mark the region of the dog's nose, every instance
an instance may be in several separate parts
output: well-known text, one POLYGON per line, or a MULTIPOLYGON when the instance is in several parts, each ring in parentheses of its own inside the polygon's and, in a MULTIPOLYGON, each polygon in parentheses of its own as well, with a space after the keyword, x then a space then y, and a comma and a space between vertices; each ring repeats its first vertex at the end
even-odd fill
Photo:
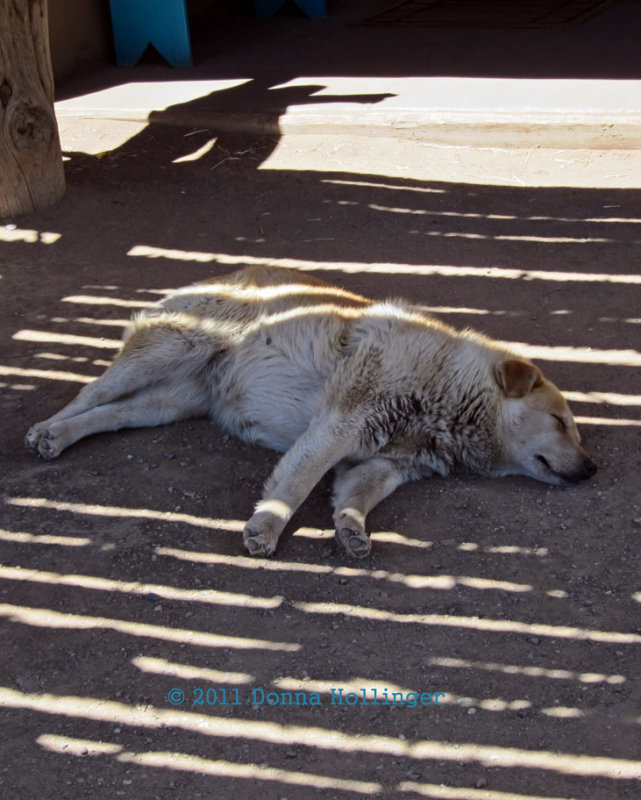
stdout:
POLYGON ((597 472, 597 467, 595 463, 590 459, 586 458, 583 463, 583 468, 586 479, 591 477, 597 472))

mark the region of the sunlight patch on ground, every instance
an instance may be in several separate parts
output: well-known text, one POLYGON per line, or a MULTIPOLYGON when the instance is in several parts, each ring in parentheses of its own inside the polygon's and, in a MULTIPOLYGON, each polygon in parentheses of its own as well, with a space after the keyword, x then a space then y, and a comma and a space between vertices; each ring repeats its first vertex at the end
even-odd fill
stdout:
POLYGON ((131 320, 127 319, 101 319, 89 317, 78 317, 74 318, 60 317, 52 317, 51 322, 59 324, 72 323, 80 323, 90 325, 113 327, 120 327, 125 328, 130 324, 131 320))
POLYGON ((73 573, 63 574, 20 567, 0 566, 0 579, 22 582, 67 586, 98 591, 114 592, 138 596, 147 597, 151 594, 167 600, 191 602, 247 608, 273 609, 281 606, 283 602, 282 596, 264 597, 239 593, 226 592, 210 589, 183 589, 178 587, 132 581, 128 582, 94 576, 73 573))
POLYGON ((537 678, 565 680, 573 680, 581 683, 592 684, 604 682, 610 684, 623 684, 627 679, 622 675, 616 674, 590 673, 586 672, 582 673, 561 669, 553 669, 530 665, 523 666, 493 662, 473 661, 467 659, 448 657, 429 657, 427 663, 431 665, 451 669, 471 669, 492 672, 497 672, 509 675, 520 675, 537 678))
POLYGON ((2 529, 0 531, 0 541, 13 542, 23 544, 38 544, 64 546, 87 546, 91 544, 92 540, 85 537, 64 536, 44 534, 34 534, 26 532, 15 532, 2 529))
MULTIPOLYGON (((640 184, 635 143, 626 151, 619 146, 601 150, 585 149, 575 137, 569 149, 555 146, 555 130, 534 133, 529 119, 530 140, 523 137, 523 127, 517 134, 520 140, 502 144, 498 127, 481 129, 478 125, 465 125, 459 131, 452 123, 441 127, 437 124, 422 130, 433 137, 428 141, 409 141, 398 126, 390 125, 387 131, 395 136, 385 142, 385 158, 381 159, 381 145, 379 136, 327 137, 318 132, 295 136, 283 136, 259 169, 303 172, 319 181, 324 181, 328 172, 333 173, 329 179, 343 185, 356 201, 371 195, 370 189, 386 189, 388 184, 408 180, 402 189, 439 192, 451 196, 462 187, 495 186, 550 188, 554 187, 601 188, 638 188, 640 184), (540 147, 540 141, 532 141, 533 136, 545 136, 548 147, 540 147), (372 177, 373 166, 378 174, 372 177)), ((377 114, 374 106, 365 114, 362 108, 353 116, 362 127, 377 114)), ((604 207, 604 218, 625 218, 617 202, 604 207)), ((557 129, 568 133, 567 119, 557 129)), ((561 218, 574 219, 569 208, 561 218)), ((406 129, 409 137, 416 128, 415 123, 406 129)), ((527 209, 527 196, 520 208, 527 209)), ((586 147, 594 147, 594 136, 586 147)), ((630 218, 637 219, 639 215, 633 213, 630 218)))
POLYGON ((82 756, 91 755, 99 755, 117 753, 123 750, 122 745, 88 739, 81 739, 53 734, 42 734, 36 741, 48 751, 62 753, 66 755, 82 756))
POLYGON ((136 301, 121 299, 116 297, 87 295, 72 295, 61 298, 61 302, 89 305, 109 305, 126 308, 139 309, 153 306, 155 303, 151 301, 136 300, 136 301))
MULTIPOLYGON (((55 109, 63 152, 84 153, 99 157, 124 145, 131 139, 146 131, 152 113, 162 120, 162 114, 171 107, 193 102, 219 92, 225 92, 248 83, 251 79, 241 78, 209 80, 131 82, 109 87, 98 91, 56 102, 55 109)), ((171 110, 172 122, 180 122, 180 113, 171 110)))
POLYGON ((622 406, 641 406, 641 395, 626 394, 607 392, 599 392, 595 391, 586 393, 573 391, 563 391, 562 393, 567 401, 622 406))
POLYGON ((398 623, 431 626, 438 626, 499 633, 518 633, 526 635, 608 643, 631 644, 641 644, 641 634, 553 625, 542 623, 528 623, 515 620, 482 618, 459 615, 431 614, 406 614, 368 607, 326 602, 328 603, 293 601, 292 606, 306 613, 328 615, 343 615, 348 617, 388 623, 398 623))
POLYGON ((0 616, 12 622, 42 628, 78 630, 107 630, 130 636, 182 643, 200 647, 217 648, 227 648, 244 650, 251 649, 288 652, 295 652, 301 649, 302 645, 295 643, 274 641, 209 633, 198 630, 176 628, 144 623, 131 622, 126 620, 59 612, 49 608, 36 608, 7 604, 0 604, 0 616))
POLYGON ((90 383, 96 378, 93 376, 88 376, 72 372, 11 367, 0 365, 0 376, 8 376, 39 378, 47 380, 53 380, 82 383, 90 383))
POLYGON ((58 361, 70 361, 76 363, 90 363, 95 366, 99 366, 106 367, 110 366, 111 362, 101 359, 90 359, 84 356, 77 356, 65 355, 60 353, 44 352, 33 353, 33 358, 58 361))
POLYGON ((259 721, 167 709, 129 706, 125 703, 90 697, 56 695, 51 693, 25 693, 3 686, 0 690, 0 706, 34 711, 68 718, 73 717, 150 729, 172 728, 219 738, 239 737, 258 740, 276 745, 300 745, 325 751, 375 754, 420 759, 435 759, 452 762, 490 765, 495 768, 548 770, 552 773, 580 776, 602 776, 620 780, 638 777, 639 763, 631 760, 557 751, 533 750, 468 742, 450 743, 434 740, 406 740, 384 735, 342 732, 333 728, 278 723, 273 721, 259 721))
POLYGON ((169 769, 180 772, 188 772, 202 775, 251 780, 253 785, 258 781, 274 782, 313 789, 329 789, 356 792, 361 795, 379 794, 383 787, 377 783, 346 779, 259 765, 208 759, 200 756, 172 751, 155 751, 141 752, 125 751, 122 745, 98 742, 53 734, 43 734, 35 741, 47 751, 67 756, 72 755, 82 757, 97 755, 103 756, 110 755, 115 756, 118 762, 151 768, 169 769))
POLYGON ((196 527, 233 532, 242 531, 245 523, 239 520, 214 519, 175 512, 146 509, 88 504, 49 500, 45 498, 11 497, 5 499, 6 504, 19 507, 43 509, 87 515, 117 518, 131 518, 148 519, 192 525, 196 527))
POLYGON ((104 349, 119 349, 122 345, 122 341, 118 340, 94 337, 88 337, 54 332, 24 329, 17 332, 11 337, 15 340, 29 342, 53 343, 104 349))
POLYGON ((516 280, 545 280, 555 282, 573 282, 626 284, 641 285, 641 274, 618 274, 552 271, 517 268, 484 267, 387 263, 316 261, 287 258, 276 258, 197 251, 188 251, 162 248, 140 244, 132 247, 126 254, 132 257, 161 258, 192 261, 203 263, 214 263, 235 268, 247 265, 274 266, 297 269, 303 271, 336 271, 348 273, 396 274, 424 276, 435 275, 446 277, 481 278, 516 280))
POLYGON ((199 667, 167 661, 169 660, 153 657, 139 656, 133 658, 131 663, 140 670, 147 673, 172 676, 185 680, 201 680, 212 683, 247 684, 255 681, 251 674, 217 670, 198 666, 199 667))
POLYGON ((187 162, 197 161, 198 160, 212 150, 216 143, 217 139, 216 137, 212 137, 203 145, 192 152, 174 159, 171 163, 177 164, 187 162))
POLYGON ((423 783, 412 781, 403 781, 396 787, 399 792, 410 792, 434 800, 567 800, 567 798, 554 797, 547 795, 534 795, 500 791, 484 788, 480 789, 468 787, 448 787, 443 784, 439 785, 423 783))
POLYGON ((641 427, 641 420, 625 418, 607 418, 601 417, 575 416, 575 420, 577 424, 586 425, 625 427, 641 427))
POLYGON ((188 103, 215 93, 229 90, 250 82, 246 77, 231 79, 172 81, 171 80, 123 83, 67 100, 58 101, 55 105, 56 115, 62 118, 69 116, 93 116, 97 114, 117 110, 119 119, 137 119, 144 115, 145 122, 148 114, 154 111, 161 111, 179 103, 188 103))
POLYGON ((588 363, 605 364, 615 366, 630 366, 637 367, 641 366, 641 353, 633 349, 619 350, 609 350, 587 347, 555 346, 532 345, 521 342, 495 340, 496 343, 514 351, 518 354, 527 358, 538 359, 550 361, 565 361, 573 363, 588 363))
POLYGON ((5 388, 10 389, 14 391, 33 391, 38 388, 35 384, 13 383, 9 383, 0 381, 0 388, 5 388))
POLYGON ((62 236, 62 234, 53 232, 39 231, 31 229, 22 229, 11 224, 8 226, 0 226, 0 242, 14 242, 29 243, 52 244, 56 243, 62 236))
POLYGON ((423 575, 410 575, 380 570, 342 566, 338 567, 320 564, 308 564, 300 562, 275 561, 245 556, 236 556, 224 555, 208 552, 197 552, 165 547, 157 547, 155 551, 158 555, 195 563, 220 564, 246 569, 286 572, 295 572, 325 575, 341 576, 352 579, 363 578, 403 585, 408 588, 438 590, 451 590, 459 586, 480 590, 492 590, 519 593, 532 591, 532 585, 467 576, 439 575, 435 576, 423 575))

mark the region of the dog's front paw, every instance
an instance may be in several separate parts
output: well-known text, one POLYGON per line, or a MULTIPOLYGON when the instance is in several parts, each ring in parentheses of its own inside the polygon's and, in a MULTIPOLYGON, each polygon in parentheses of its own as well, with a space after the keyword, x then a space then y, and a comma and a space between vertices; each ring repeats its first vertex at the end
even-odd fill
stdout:
POLYGON ((38 455, 46 459, 53 459, 61 454, 63 448, 59 439, 58 441, 53 427, 48 427, 42 423, 38 423, 29 429, 25 438, 25 443, 28 448, 38 455))
POLYGON ((244 544, 250 555, 268 557, 272 556, 275 551, 277 543, 277 538, 258 531, 246 526, 243 532, 243 538, 244 544))
POLYGON ((27 432, 25 439, 25 443, 28 448, 37 452, 38 444, 47 431, 47 421, 42 421, 32 425, 27 432))
POLYGON ((270 557, 275 552, 280 535, 286 523, 287 515, 282 511, 285 507, 281 501, 263 500, 258 503, 255 513, 246 523, 243 533, 244 544, 249 553, 254 556, 270 557), (274 508, 278 510, 280 514, 274 513, 274 508))
POLYGON ((364 558, 368 556, 371 550, 371 540, 365 532, 359 532, 350 528, 344 527, 336 530, 335 537, 348 555, 357 558, 364 558))

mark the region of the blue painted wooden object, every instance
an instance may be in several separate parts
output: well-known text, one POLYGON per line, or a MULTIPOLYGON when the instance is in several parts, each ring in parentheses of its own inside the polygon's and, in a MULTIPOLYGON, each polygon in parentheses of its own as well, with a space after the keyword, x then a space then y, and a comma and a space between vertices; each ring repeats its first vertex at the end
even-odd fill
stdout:
POLYGON ((185 0, 110 0, 111 13, 117 64, 121 66, 132 66, 136 64, 150 43, 161 54, 173 67, 185 67, 193 65, 185 0))
MULTIPOLYGON (((326 4, 326 0, 294 0, 307 16, 311 18, 323 18, 327 16, 326 4)), ((272 17, 284 3, 286 0, 255 0, 255 12, 257 17, 272 17)))
MULTIPOLYGON (((192 59, 190 37, 186 6, 186 0, 110 0, 112 23, 117 64, 121 66, 132 66, 136 64, 150 44, 174 67, 187 67, 192 65, 192 59)), ((325 0, 293 0, 311 18, 324 18, 327 13, 325 0)), ((254 0, 256 15, 260 17, 272 17, 286 0, 254 0)))

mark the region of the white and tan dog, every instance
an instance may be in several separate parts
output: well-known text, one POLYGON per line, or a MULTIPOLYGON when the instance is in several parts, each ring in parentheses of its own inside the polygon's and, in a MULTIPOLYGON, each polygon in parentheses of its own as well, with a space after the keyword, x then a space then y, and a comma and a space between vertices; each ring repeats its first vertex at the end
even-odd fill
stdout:
POLYGON ((490 476, 525 475, 559 486, 591 477, 597 469, 582 448, 575 422, 562 395, 536 367, 473 331, 459 332, 427 315, 421 308, 402 301, 375 303, 295 271, 269 268, 249 268, 222 278, 178 290, 135 318, 126 334, 122 351, 108 370, 58 413, 28 430, 26 444, 44 458, 55 458, 68 446, 90 434, 129 427, 152 426, 206 414, 243 439, 285 452, 266 485, 264 495, 244 530, 244 545, 253 555, 272 556, 285 525, 324 473, 337 467, 334 520, 337 539, 351 556, 367 556, 371 544, 364 527, 367 513, 404 481, 467 470, 490 476))

